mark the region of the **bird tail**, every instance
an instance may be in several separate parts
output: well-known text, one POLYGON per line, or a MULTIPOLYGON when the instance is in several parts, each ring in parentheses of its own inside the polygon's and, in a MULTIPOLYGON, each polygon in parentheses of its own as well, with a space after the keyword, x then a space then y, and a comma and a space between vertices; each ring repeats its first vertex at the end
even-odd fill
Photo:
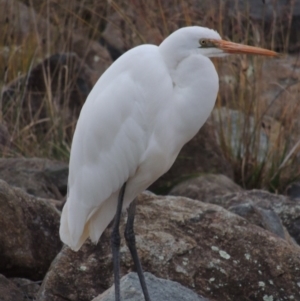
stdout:
POLYGON ((78 251, 88 237, 90 237, 93 243, 97 243, 100 237, 115 215, 115 211, 117 206, 117 193, 114 193, 105 201, 99 207, 95 208, 91 212, 76 202, 72 203, 69 197, 62 211, 60 229, 59 233, 62 241, 70 247, 73 251, 78 251))
POLYGON ((70 202, 67 201, 64 206, 62 211, 60 227, 59 232, 61 241, 69 246, 72 250, 77 251, 78 251, 85 241, 89 236, 89 223, 82 223, 81 230, 79 235, 75 233, 74 228, 72 230, 71 224, 69 218, 70 214, 69 213, 69 208, 70 202))

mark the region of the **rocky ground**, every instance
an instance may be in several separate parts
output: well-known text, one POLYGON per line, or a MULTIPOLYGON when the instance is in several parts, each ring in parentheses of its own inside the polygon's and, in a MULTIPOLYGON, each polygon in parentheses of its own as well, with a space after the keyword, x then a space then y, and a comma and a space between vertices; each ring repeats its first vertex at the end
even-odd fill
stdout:
MULTIPOLYGON (((236 120, 244 118, 243 112, 233 109, 217 108, 209 121, 191 141, 184 147, 170 171, 152 185, 149 190, 138 196, 135 230, 138 249, 152 300, 221 301, 269 301, 300 300, 300 184, 296 181, 282 194, 273 194, 263 190, 246 190, 234 182, 236 175, 234 166, 222 148, 222 142, 216 132, 215 116, 221 116, 217 124, 228 136, 239 128, 236 120)), ((97 245, 88 242, 76 253, 61 244, 58 233, 61 212, 67 191, 68 163, 42 158, 18 158, 0 158, 0 301, 106 301, 113 300, 113 289, 112 257, 110 247, 110 227, 105 231, 97 245)), ((0 0, 0 11, 7 13, 0 15, 0 24, 10 27, 10 34, 20 46, 33 30, 43 37, 50 33, 56 44, 56 51, 42 58, 28 73, 18 77, 4 85, 1 94, 1 106, 12 106, 18 102, 22 90, 22 117, 20 121, 27 125, 33 115, 39 114, 39 118, 47 118, 47 108, 42 100, 49 91, 45 79, 45 68, 52 78, 51 93, 58 108, 66 98, 71 100, 67 105, 65 118, 70 123, 78 116, 81 106, 96 80, 115 59, 129 48, 141 43, 140 37, 131 29, 136 26, 146 42, 158 44, 163 38, 161 31, 145 22, 147 18, 136 13, 138 9, 144 9, 144 13, 149 14, 157 8, 151 4, 146 8, 130 0, 124 10, 131 22, 124 23, 122 15, 115 12, 108 15, 101 39, 91 39, 85 31, 66 32, 44 17, 28 7, 29 1, 0 0), (70 48, 66 51, 64 42, 67 38, 70 48)), ((288 54, 277 59, 264 61, 261 70, 264 81, 260 83, 256 96, 271 108, 261 124, 259 153, 263 159, 274 142, 273 136, 282 131, 287 131, 287 124, 278 120, 278 116, 287 111, 287 104, 296 104, 288 107, 297 115, 300 111, 299 103, 300 63, 297 54, 300 48, 299 27, 300 21, 300 3, 293 1, 294 9, 289 24, 282 22, 282 29, 291 26, 288 54)), ((122 300, 143 300, 131 257, 123 238, 121 248, 122 300)), ((276 7, 266 0, 264 21, 261 13, 264 1, 255 0, 249 11, 254 29, 260 28, 262 22, 266 22, 265 35, 268 41, 275 11, 278 20, 284 20, 290 9, 284 6, 285 1, 279 1, 276 7)), ((234 59, 230 66, 217 63, 220 76, 220 93, 222 100, 232 97, 236 68, 234 59)), ((10 129, 4 121, 0 126, 0 149, 16 153, 18 145, 14 143, 10 129)), ((191 0, 187 3, 194 8, 192 18, 200 16, 204 22, 209 22, 212 12, 207 10, 207 17, 202 11, 210 7, 207 1, 199 2, 191 0)), ((181 21, 178 6, 172 5, 168 13, 170 28, 177 28, 181 21)), ((244 5, 244 1, 227 1, 223 7, 231 17, 244 5)), ((286 47, 278 34, 274 42, 279 51, 286 47)), ((234 153, 240 151, 235 139, 229 138, 229 144, 234 153)), ((251 79, 252 65, 244 65, 244 72, 251 79)), ((94 9, 98 14, 103 8, 101 0, 94 9)), ((121 225, 122 234, 127 217, 124 212, 121 225)), ((37 123, 38 130, 46 131, 44 124, 37 123)), ((155 25, 158 21, 153 15, 151 20, 155 25)), ((1 58, 5 57, 5 48, 0 54, 1 58)), ((251 122, 250 130, 254 129, 255 123, 251 122)), ((33 1, 39 10, 39 1, 33 1)), ((66 135, 72 136, 72 128, 66 135)), ((294 124, 300 129, 296 118, 294 124)), ((296 136, 290 139, 300 139, 296 136)))
MULTIPOLYGON (((184 181, 173 188, 168 196, 161 196, 148 192, 139 195, 135 228, 139 253, 145 271, 152 273, 152 290, 158 291, 163 287, 169 287, 170 283, 163 283, 154 277, 172 280, 191 290, 187 293, 184 288, 176 287, 188 301, 188 294, 197 293, 199 300, 264 300, 300 300, 300 238, 299 234, 300 206, 300 199, 270 193, 258 190, 245 191, 224 174, 204 174, 196 178, 184 181)), ((6 170, 0 174, 0 226, 1 263, 0 292, 1 300, 51 300, 55 301, 76 300, 111 300, 109 291, 100 297, 112 284, 113 280, 110 244, 110 228, 107 229, 96 246, 88 242, 78 252, 74 252, 61 244, 58 234, 60 211, 64 200, 56 197, 66 191, 67 166, 55 161, 34 159, 2 159, 0 170, 6 170), (19 183, 22 183, 22 188, 18 188, 19 183)), ((122 240, 121 253, 121 272, 124 276, 135 269, 124 240, 122 240)), ((125 278, 123 288, 136 287, 131 278, 125 278)), ((135 288, 136 296, 126 300, 140 300, 139 288, 135 288)), ((124 213, 121 228, 123 233, 126 217, 124 213)), ((154 300, 165 300, 163 293, 161 297, 154 300)))

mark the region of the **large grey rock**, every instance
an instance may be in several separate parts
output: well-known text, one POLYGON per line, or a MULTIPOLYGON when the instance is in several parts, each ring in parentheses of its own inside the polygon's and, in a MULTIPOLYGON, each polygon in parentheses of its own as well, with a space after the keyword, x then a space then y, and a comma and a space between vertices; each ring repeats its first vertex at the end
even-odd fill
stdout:
POLYGON ((289 237, 282 227, 282 225, 286 228, 292 238, 300 245, 300 200, 292 200, 285 196, 273 194, 262 190, 252 190, 250 191, 245 191, 229 194, 222 196, 220 195, 204 200, 210 203, 217 204, 246 218, 250 221, 276 234, 289 240, 289 237))
MULTIPOLYGON (((142 193, 138 199, 135 230, 138 250, 144 270, 153 274, 158 277, 175 281, 188 288, 192 289, 198 294, 215 301, 249 300, 263 300, 264 296, 272 296, 274 300, 283 300, 287 296, 292 296, 295 300, 300 299, 299 285, 300 281, 300 264, 299 247, 262 228, 255 225, 245 219, 218 206, 182 197, 164 196, 142 193)), ((113 275, 112 258, 110 244, 110 227, 103 234, 97 246, 87 242, 78 252, 74 252, 65 246, 54 260, 44 280, 38 295, 38 301, 61 301, 72 300, 89 301, 105 291, 113 284, 113 275)), ((121 245, 121 275, 127 274, 134 269, 132 258, 123 239, 121 245)), ((127 215, 123 216, 119 233, 123 233, 127 215)))
POLYGON ((38 199, 26 193, 19 188, 12 188, 5 182, 0 179, 0 259, 0 272, 6 276, 13 277, 23 277, 35 280, 42 280, 56 254, 60 251, 62 244, 59 238, 58 234, 60 215, 59 211, 53 206, 43 199, 38 199))
MULTIPOLYGON (((225 196, 228 196, 228 199, 234 198, 233 195, 239 195, 240 192, 242 195, 249 195, 249 191, 247 191, 243 194, 243 189, 236 184, 230 179, 223 175, 206 174, 194 179, 190 179, 177 185, 170 191, 169 195, 183 196, 206 202, 214 203, 220 205, 225 205, 221 200, 227 199, 225 196)), ((228 201, 224 207, 232 212, 241 216, 250 222, 267 230, 268 230, 282 238, 291 241, 291 237, 290 236, 283 226, 279 216, 274 210, 268 200, 263 201, 258 198, 253 202, 248 197, 244 198, 241 197, 234 201, 228 201)))
POLYGON ((40 158, 0 158, 0 179, 6 181, 9 185, 21 188, 29 194, 37 197, 48 198, 59 200, 66 194, 67 190, 68 168, 68 164, 58 161, 40 158))
POLYGON ((204 201, 213 197, 217 195, 223 195, 228 193, 239 192, 243 190, 242 188, 235 183, 229 178, 224 175, 220 174, 204 174, 196 178, 189 179, 173 187, 169 194, 170 195, 187 197, 193 199, 204 201))
MULTIPOLYGON (((186 288, 179 283, 168 280, 158 278, 151 274, 146 272, 144 274, 148 289, 151 300, 162 301, 168 300, 177 301, 208 301, 208 299, 205 299, 199 296, 191 290, 186 288)), ((137 274, 132 272, 122 277, 121 282, 121 297, 123 301, 138 301, 143 300, 144 297, 141 288, 138 276, 137 274)), ((92 301, 115 301, 114 285, 111 288, 99 296, 93 299, 92 301)))
POLYGON ((242 203, 230 207, 227 209, 245 218, 249 221, 275 234, 284 239, 290 240, 290 236, 286 232, 283 226, 279 217, 276 213, 270 206, 260 205, 256 206, 255 204, 251 203, 242 203))

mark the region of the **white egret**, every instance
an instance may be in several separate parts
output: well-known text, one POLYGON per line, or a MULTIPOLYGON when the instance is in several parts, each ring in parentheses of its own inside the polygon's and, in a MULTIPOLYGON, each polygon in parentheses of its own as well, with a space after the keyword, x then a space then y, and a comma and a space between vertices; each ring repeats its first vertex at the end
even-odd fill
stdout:
POLYGON ((192 138, 206 121, 214 106, 218 91, 218 76, 214 66, 209 58, 223 56, 229 53, 252 54, 276 56, 275 52, 265 49, 242 45, 222 40, 216 31, 206 28, 196 26, 179 29, 164 40, 159 46, 149 45, 138 46, 127 52, 111 65, 100 78, 89 95, 82 109, 76 128, 72 144, 70 158, 67 201, 62 211, 60 231, 61 240, 74 250, 78 250, 89 236, 95 244, 115 215, 111 239, 113 253, 116 300, 120 301, 119 270, 119 251, 120 241, 119 226, 121 211, 129 206, 125 237, 138 272, 145 299, 150 300, 135 246, 133 228, 135 208, 134 198, 149 186, 170 168, 184 144, 192 138))

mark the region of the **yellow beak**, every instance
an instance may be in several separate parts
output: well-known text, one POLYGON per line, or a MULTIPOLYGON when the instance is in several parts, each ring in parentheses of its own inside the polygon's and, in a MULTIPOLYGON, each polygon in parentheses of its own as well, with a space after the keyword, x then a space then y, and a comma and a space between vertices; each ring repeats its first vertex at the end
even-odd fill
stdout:
POLYGON ((212 40, 211 38, 210 42, 220 49, 227 53, 244 54, 264 55, 265 56, 278 56, 279 54, 273 51, 257 47, 250 46, 231 42, 223 40, 212 40))

